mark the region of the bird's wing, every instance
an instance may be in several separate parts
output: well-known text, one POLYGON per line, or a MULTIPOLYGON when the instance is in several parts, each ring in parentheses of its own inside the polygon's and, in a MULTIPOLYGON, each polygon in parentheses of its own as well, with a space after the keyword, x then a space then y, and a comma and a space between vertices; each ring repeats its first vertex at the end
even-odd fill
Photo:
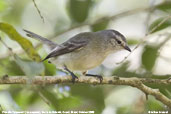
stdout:
POLYGON ((57 46, 59 45, 49 40, 48 39, 34 33, 30 31, 24 29, 24 31, 28 34, 25 34, 29 37, 39 40, 43 43, 48 45, 51 49, 53 49, 57 46))
POLYGON ((60 45, 53 49, 51 53, 47 55, 47 56, 43 61, 49 58, 53 57, 57 57, 57 56, 72 52, 76 50, 80 49, 86 45, 88 44, 88 40, 87 39, 82 37, 83 38, 79 38, 82 36, 77 37, 79 36, 76 36, 74 37, 60 45))

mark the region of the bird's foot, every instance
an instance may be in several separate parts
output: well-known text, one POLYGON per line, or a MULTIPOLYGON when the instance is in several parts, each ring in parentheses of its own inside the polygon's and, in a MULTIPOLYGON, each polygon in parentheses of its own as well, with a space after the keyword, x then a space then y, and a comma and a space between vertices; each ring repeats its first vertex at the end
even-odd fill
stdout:
POLYGON ((72 77, 72 83, 74 84, 76 79, 78 79, 78 77, 72 72, 70 72, 70 73, 72 77))
POLYGON ((98 78, 100 81, 101 84, 103 80, 103 77, 100 75, 89 74, 85 74, 85 76, 89 76, 98 78))
POLYGON ((78 79, 78 77, 65 66, 64 65, 64 69, 68 72, 69 72, 72 77, 72 83, 74 84, 76 79, 78 79))

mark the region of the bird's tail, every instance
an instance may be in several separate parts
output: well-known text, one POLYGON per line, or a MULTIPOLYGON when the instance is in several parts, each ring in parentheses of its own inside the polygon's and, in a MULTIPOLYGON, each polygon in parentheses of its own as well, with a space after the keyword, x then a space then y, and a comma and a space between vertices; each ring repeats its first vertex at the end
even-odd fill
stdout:
POLYGON ((48 39, 34 33, 30 31, 24 29, 24 31, 25 31, 27 36, 38 40, 42 42, 42 43, 47 45, 52 49, 56 47, 57 46, 59 45, 49 40, 48 39))

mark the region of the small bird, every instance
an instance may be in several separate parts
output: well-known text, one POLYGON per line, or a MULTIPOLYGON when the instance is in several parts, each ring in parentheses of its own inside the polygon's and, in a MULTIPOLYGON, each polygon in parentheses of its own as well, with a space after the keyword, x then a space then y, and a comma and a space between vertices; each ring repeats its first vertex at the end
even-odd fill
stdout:
POLYGON ((23 30, 27 33, 27 36, 40 40, 43 44, 47 44, 52 50, 43 60, 43 61, 49 59, 53 63, 59 68, 63 67, 62 68, 71 74, 72 78, 72 82, 74 83, 75 79, 79 78, 71 71, 80 71, 86 76, 91 76, 96 77, 100 79, 101 83, 103 79, 101 75, 86 74, 87 71, 100 65, 108 55, 116 52, 122 49, 126 49, 127 51, 131 52, 131 50, 128 46, 126 39, 122 34, 115 30, 110 29, 108 30, 104 30, 96 32, 86 32, 80 33, 70 38, 70 39, 63 43, 59 45, 41 36, 27 30, 23 30))

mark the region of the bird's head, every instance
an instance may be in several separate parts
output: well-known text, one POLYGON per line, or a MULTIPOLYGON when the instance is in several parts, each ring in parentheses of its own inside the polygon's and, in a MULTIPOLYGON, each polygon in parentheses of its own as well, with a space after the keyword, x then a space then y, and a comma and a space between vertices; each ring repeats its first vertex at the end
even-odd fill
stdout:
POLYGON ((131 52, 131 50, 128 45, 126 39, 122 34, 115 30, 110 30, 112 29, 108 30, 105 30, 101 31, 101 35, 102 33, 104 35, 104 39, 106 39, 113 49, 116 50, 124 49, 130 52, 131 52))

